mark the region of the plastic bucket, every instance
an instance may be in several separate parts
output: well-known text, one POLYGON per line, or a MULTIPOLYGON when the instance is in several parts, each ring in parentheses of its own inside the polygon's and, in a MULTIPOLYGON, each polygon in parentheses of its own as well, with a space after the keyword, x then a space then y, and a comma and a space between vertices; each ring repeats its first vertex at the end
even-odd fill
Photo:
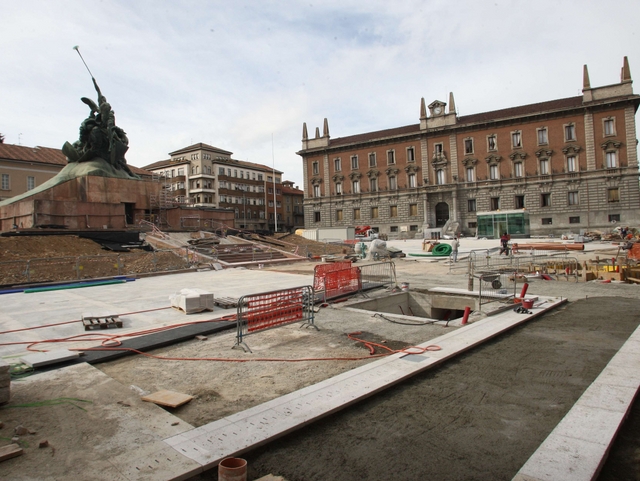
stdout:
POLYGON ((236 458, 230 457, 222 460, 218 466, 218 481, 247 481, 247 461, 241 458, 236 458))
POLYGON ((408 282, 404 282, 400 284, 402 285, 400 286, 402 291, 408 291, 409 289, 409 284, 408 282))
POLYGON ((522 302, 522 306, 526 309, 530 309, 533 307, 534 301, 533 299, 524 299, 522 302))

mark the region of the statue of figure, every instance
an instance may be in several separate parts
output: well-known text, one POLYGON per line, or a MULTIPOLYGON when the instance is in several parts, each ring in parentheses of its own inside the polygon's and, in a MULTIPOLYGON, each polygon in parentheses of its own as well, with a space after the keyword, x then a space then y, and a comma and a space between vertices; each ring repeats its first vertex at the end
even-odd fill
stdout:
POLYGON ((124 130, 115 125, 115 114, 113 110, 97 84, 96 80, 92 77, 93 84, 98 95, 98 104, 86 97, 81 98, 82 102, 89 106, 90 110, 89 116, 81 123, 79 130, 79 139, 72 144, 65 142, 62 149, 69 163, 76 162, 85 162, 99 157, 108 163, 114 168, 125 172, 130 176, 135 178, 139 177, 131 172, 124 157, 128 147, 128 139, 124 130))

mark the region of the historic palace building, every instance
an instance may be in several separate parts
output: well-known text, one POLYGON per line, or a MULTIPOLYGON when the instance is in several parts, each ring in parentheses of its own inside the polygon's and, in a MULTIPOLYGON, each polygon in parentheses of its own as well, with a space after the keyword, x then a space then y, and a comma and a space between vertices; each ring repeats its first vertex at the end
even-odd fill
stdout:
POLYGON ((635 116, 640 100, 633 92, 629 65, 625 56, 619 84, 591 88, 586 64, 583 73, 583 95, 466 116, 457 116, 452 93, 448 103, 436 100, 427 105, 422 98, 419 124, 331 139, 325 118, 322 137, 318 128, 311 138, 304 123, 301 156, 303 160, 305 228, 369 225, 392 237, 403 232, 435 232, 449 221, 456 221, 464 234, 497 237, 506 229, 513 235, 538 235, 611 229, 616 224, 640 226, 640 197, 635 116), (505 215, 520 212, 512 226, 505 215))

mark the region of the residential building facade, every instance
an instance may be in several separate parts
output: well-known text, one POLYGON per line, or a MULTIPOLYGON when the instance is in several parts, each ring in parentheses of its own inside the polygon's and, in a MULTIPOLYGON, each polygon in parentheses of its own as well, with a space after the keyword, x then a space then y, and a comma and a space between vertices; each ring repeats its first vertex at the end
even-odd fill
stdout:
POLYGON ((277 223, 282 223, 283 214, 282 173, 268 166, 234 159, 231 152, 203 143, 198 143, 170 153, 170 158, 143 167, 155 173, 165 185, 165 190, 172 202, 182 205, 229 209, 234 211, 235 227, 255 231, 275 231, 277 223))
POLYGON ((303 206, 304 202, 304 191, 297 188, 292 181, 283 181, 282 184, 283 208, 284 206, 283 216, 282 230, 288 232, 295 232, 296 229, 304 229, 304 210, 303 206))
POLYGON ((67 165, 66 158, 60 149, 56 149, 36 146, 32 147, 0 143, 0 201, 22 194, 49 180, 67 165))
MULTIPOLYGON (((618 223, 640 227, 640 197, 635 116, 640 100, 633 92, 629 64, 625 56, 620 83, 591 88, 586 64, 583 71, 583 95, 465 116, 457 116, 452 93, 448 104, 437 99, 428 105, 421 99, 419 124, 331 139, 326 118, 322 136, 318 130, 312 139, 303 124, 302 150, 298 152, 303 161, 305 226, 309 228, 339 226, 370 225, 391 236, 402 232, 425 233, 442 228, 449 221, 457 221, 464 235, 476 235, 480 214, 518 210, 525 211, 531 234, 538 235, 610 229, 618 223)), ((489 237, 499 237, 502 224, 491 226, 489 237)))

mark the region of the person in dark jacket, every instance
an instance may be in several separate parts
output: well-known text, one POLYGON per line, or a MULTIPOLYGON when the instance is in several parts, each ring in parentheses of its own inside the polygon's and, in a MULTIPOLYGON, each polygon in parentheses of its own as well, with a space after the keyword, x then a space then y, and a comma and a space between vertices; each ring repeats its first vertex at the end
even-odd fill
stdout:
POLYGON ((504 252, 508 257, 509 253, 509 249, 508 244, 510 237, 506 232, 500 237, 501 249, 499 255, 502 255, 504 252))

